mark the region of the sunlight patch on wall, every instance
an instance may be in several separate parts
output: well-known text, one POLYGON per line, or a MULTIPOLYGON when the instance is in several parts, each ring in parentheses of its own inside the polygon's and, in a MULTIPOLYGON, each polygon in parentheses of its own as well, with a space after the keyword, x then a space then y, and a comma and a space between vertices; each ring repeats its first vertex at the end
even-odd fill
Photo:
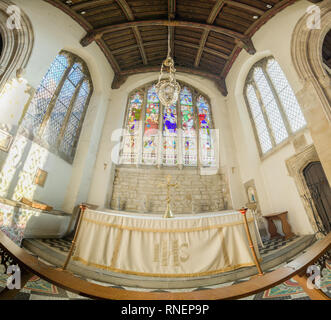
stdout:
POLYGON ((19 175, 19 179, 14 192, 12 199, 16 201, 20 201, 23 197, 32 200, 37 186, 34 182, 34 179, 38 169, 43 167, 47 159, 48 151, 37 144, 33 144, 28 155, 24 165, 23 169, 19 175))
POLYGON ((24 151, 28 141, 28 139, 20 135, 15 138, 6 160, 0 173, 0 197, 6 197, 8 193, 9 188, 16 171, 22 158, 24 151))

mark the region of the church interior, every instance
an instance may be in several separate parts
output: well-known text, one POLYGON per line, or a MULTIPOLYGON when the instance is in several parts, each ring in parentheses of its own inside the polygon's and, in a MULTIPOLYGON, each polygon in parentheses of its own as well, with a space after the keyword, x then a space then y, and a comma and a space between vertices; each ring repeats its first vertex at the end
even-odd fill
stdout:
POLYGON ((128 300, 210 300, 233 299, 260 300, 331 300, 331 0, 6 0, 0 0, 0 269, 0 300, 69 300, 92 299, 128 300), (315 277, 309 287, 308 276, 315 277))

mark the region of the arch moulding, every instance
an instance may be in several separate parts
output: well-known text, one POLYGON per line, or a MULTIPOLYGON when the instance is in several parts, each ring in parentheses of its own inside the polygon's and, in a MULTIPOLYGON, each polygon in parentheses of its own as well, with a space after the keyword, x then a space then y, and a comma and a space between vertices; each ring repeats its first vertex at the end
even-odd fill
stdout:
POLYGON ((34 40, 32 25, 26 14, 21 10, 19 10, 20 15, 19 24, 18 23, 19 28, 8 28, 7 22, 11 15, 7 13, 9 7, 14 5, 11 1, 3 0, 0 3, 0 32, 3 42, 3 51, 0 60, 0 92, 7 81, 14 77, 21 77, 30 57, 32 51, 34 40))
POLYGON ((329 147, 331 139, 331 79, 327 72, 323 66, 322 51, 323 43, 326 35, 331 28, 331 0, 325 0, 319 5, 310 9, 298 22, 294 30, 292 38, 291 50, 292 60, 301 82, 303 86, 301 90, 297 93, 297 97, 302 108, 317 152, 329 182, 331 185, 331 148, 329 147), (313 14, 320 17, 320 27, 317 23, 315 28, 309 27, 313 14))

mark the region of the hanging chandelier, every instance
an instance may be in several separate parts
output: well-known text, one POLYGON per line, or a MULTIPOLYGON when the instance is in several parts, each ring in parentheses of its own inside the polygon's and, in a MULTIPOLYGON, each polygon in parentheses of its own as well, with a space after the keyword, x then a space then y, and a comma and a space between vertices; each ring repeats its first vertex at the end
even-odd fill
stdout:
POLYGON ((168 42, 168 53, 167 58, 163 61, 158 82, 155 87, 156 87, 156 92, 158 95, 160 101, 164 106, 169 107, 176 104, 178 99, 181 88, 175 77, 176 70, 174 65, 174 61, 171 56, 170 37, 170 31, 169 29, 168 42), (162 80, 165 68, 167 74, 165 79, 162 80))

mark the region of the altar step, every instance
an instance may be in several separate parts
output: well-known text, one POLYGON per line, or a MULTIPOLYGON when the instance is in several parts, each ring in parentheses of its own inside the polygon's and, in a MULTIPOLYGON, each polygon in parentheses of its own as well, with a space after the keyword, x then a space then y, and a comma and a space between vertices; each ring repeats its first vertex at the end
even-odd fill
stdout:
MULTIPOLYGON (((97 281, 114 285, 138 288, 159 289, 178 289, 195 288, 199 287, 217 285, 250 277, 258 273, 256 267, 246 267, 212 276, 208 276, 191 278, 162 278, 137 276, 115 273, 86 266, 72 260, 68 266, 68 270, 79 276, 97 281)), ((279 239, 275 240, 270 240, 264 243, 264 248, 260 248, 260 253, 262 257, 262 262, 261 266, 264 272, 269 270, 285 262, 288 262, 297 255, 316 241, 313 235, 306 235, 304 236, 297 236, 287 241, 279 239)), ((69 240, 63 239, 24 239, 22 246, 42 259, 57 267, 61 267, 64 263, 71 244, 69 240)))

